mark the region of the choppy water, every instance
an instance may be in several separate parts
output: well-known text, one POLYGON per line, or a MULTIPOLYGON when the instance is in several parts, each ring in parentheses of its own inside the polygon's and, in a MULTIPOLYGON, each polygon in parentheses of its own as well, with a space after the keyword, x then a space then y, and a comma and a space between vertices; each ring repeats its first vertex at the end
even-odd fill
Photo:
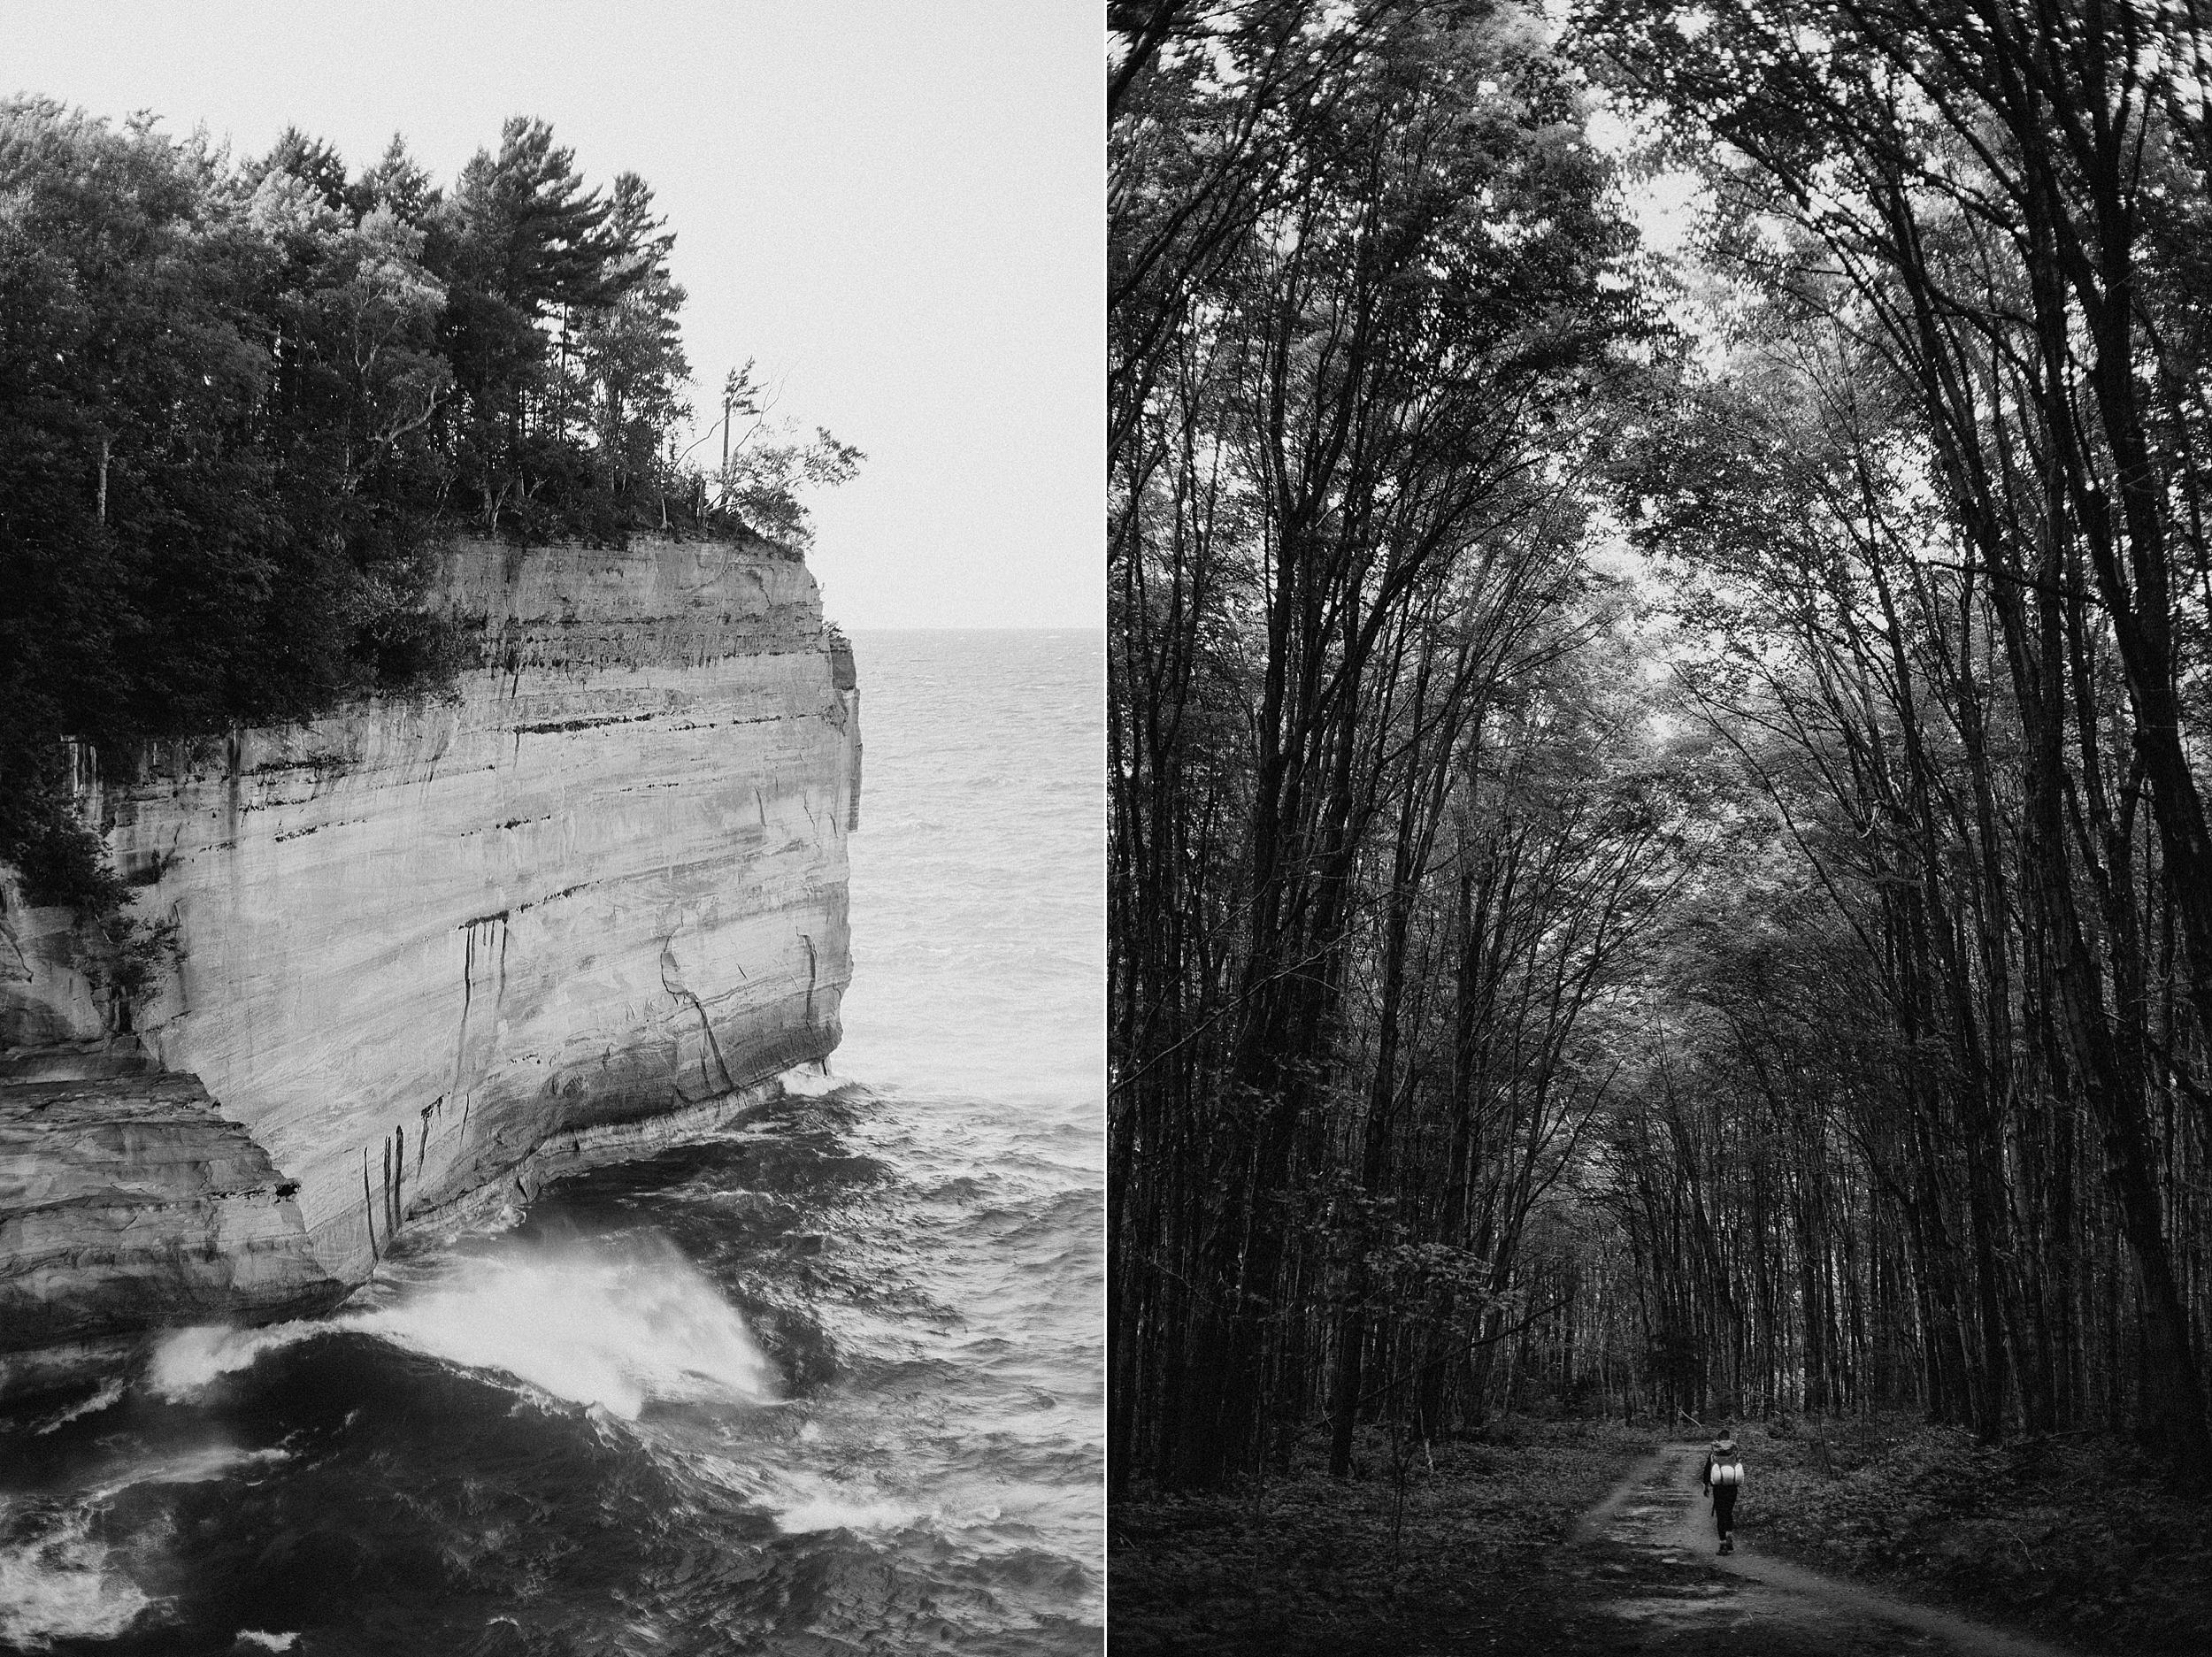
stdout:
POLYGON ((850 886, 856 974, 832 1074, 761 1121, 552 1188, 519 1228, 402 1262, 329 1321, 249 1331, 196 1329, 170 1339, 148 1374, 45 1415, 0 1418, 0 1648, 67 1653, 1095 1653, 1102 1618, 1101 639, 1097 633, 862 634, 865 789, 850 886))

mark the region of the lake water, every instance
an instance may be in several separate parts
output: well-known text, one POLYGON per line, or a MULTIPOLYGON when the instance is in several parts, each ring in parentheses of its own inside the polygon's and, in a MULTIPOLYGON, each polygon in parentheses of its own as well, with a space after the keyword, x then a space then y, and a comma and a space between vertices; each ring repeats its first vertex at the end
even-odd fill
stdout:
POLYGON ((853 981, 833 1068, 764 1118, 549 1189, 521 1226, 400 1262, 333 1319, 257 1331, 191 1331, 169 1339, 147 1374, 65 1411, 0 1418, 0 1648, 67 1653, 1096 1653, 1102 1644, 1102 637, 1095 632, 858 634, 865 757, 862 832, 852 840, 853 981))

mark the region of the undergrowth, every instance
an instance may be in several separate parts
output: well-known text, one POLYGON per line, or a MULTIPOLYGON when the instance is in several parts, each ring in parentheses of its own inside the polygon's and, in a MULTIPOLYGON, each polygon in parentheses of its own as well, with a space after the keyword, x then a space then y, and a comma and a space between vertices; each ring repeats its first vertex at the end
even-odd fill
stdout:
POLYGON ((2057 1638, 2103 1650, 2166 1653, 2203 1653, 2212 1606, 2212 1507, 2174 1492, 2151 1459, 2124 1440, 2073 1434, 1984 1447, 1964 1431, 1891 1421, 1805 1423, 1789 1437, 1751 1431, 1744 1446, 1754 1469, 1739 1523, 1762 1544, 1816 1568, 1865 1577, 2057 1638))
POLYGON ((1447 1631, 1456 1642, 1493 1628, 1509 1638, 1522 1618, 1544 1616, 1537 1562, 1655 1442, 1610 1422, 1542 1423, 1501 1421, 1471 1438, 1414 1446, 1401 1457, 1380 1431, 1362 1434, 1355 1460, 1364 1477, 1336 1482, 1317 1464, 1243 1495, 1148 1496, 1117 1503, 1110 1515, 1110 1613, 1116 1653, 1406 1651, 1447 1631))

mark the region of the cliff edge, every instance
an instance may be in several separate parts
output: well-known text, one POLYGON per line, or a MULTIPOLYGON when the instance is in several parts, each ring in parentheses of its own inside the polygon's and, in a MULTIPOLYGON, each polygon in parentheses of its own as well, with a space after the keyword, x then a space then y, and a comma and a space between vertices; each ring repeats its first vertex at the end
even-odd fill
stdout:
POLYGON ((618 550, 459 543, 449 553, 434 602, 480 641, 482 663, 444 695, 365 702, 314 722, 118 756, 83 754, 80 789, 124 876, 143 887, 133 915, 174 929, 179 957, 134 1004, 104 985, 98 945, 67 911, 27 908, 10 882, 0 896, 0 1394, 39 1383, 64 1349, 107 1354, 165 1323, 290 1316, 331 1305, 409 1230, 531 1193, 548 1170, 761 1099, 780 1072, 833 1050, 849 962, 845 837, 858 818, 858 691, 849 648, 827 631, 805 565, 770 548, 652 538, 618 550))

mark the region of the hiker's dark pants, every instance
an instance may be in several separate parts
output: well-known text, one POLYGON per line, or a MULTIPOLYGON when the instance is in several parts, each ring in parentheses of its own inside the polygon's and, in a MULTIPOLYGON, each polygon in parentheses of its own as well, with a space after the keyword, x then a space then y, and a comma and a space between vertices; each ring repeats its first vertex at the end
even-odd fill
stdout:
POLYGON ((1724 1539, 1729 1538, 1732 1530, 1732 1515, 1740 1486, 1717 1484, 1711 1487, 1718 1536, 1724 1539))

